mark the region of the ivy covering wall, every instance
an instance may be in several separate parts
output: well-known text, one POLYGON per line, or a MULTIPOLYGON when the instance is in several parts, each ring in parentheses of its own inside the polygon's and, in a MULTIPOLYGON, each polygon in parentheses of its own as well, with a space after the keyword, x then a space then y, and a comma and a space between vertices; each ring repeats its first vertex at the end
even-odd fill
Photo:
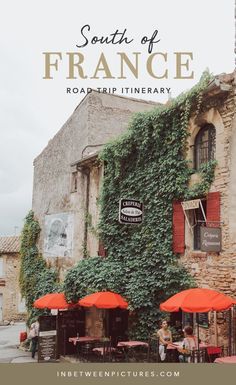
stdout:
POLYGON ((185 288, 194 287, 194 282, 186 270, 180 264, 178 258, 172 251, 172 200, 195 198, 200 197, 207 193, 214 178, 215 161, 204 164, 199 171, 201 175, 201 182, 189 189, 188 185, 191 174, 195 172, 186 159, 189 117, 197 116, 206 106, 202 106, 202 92, 210 80, 209 73, 204 73, 199 83, 187 93, 181 95, 168 105, 158 107, 149 112, 139 113, 135 115, 127 132, 121 137, 106 146, 99 157, 105 166, 105 172, 100 200, 100 215, 99 232, 109 256, 105 259, 97 257, 82 260, 68 272, 64 285, 67 298, 75 301, 89 293, 101 290, 113 290, 125 296, 129 303, 132 313, 130 329, 130 336, 138 338, 145 338, 157 328, 157 321, 160 317, 159 304, 169 296, 185 288), (144 221, 142 225, 123 225, 118 222, 118 205, 121 198, 140 199, 144 204, 144 221))
POLYGON ((34 301, 44 294, 60 291, 60 286, 58 282, 58 276, 56 270, 47 267, 46 262, 39 253, 37 245, 37 241, 40 233, 40 227, 38 222, 34 217, 33 211, 30 211, 26 217, 21 236, 21 243, 20 254, 21 258, 20 275, 20 287, 22 296, 26 299, 26 306, 28 313, 28 324, 36 316, 47 312, 43 310, 35 309, 33 306, 34 301))

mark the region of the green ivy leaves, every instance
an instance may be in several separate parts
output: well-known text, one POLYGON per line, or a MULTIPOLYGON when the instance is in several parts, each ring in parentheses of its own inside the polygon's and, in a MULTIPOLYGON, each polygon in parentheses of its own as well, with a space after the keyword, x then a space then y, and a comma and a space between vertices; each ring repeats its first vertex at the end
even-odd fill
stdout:
POLYGON ((45 311, 33 308, 33 303, 36 299, 45 294, 60 291, 60 286, 58 282, 58 275, 55 270, 47 267, 46 262, 38 252, 37 243, 38 237, 40 233, 40 227, 38 222, 34 217, 33 211, 31 210, 26 217, 21 236, 21 243, 20 254, 21 258, 20 275, 20 282, 21 294, 25 299, 28 312, 28 323, 30 323, 34 316, 45 313, 45 311))
POLYGON ((201 196, 207 192, 214 178, 215 161, 211 161, 200 169, 201 182, 189 189, 188 185, 190 177, 194 172, 185 158, 188 133, 187 129, 190 116, 196 116, 202 108, 202 92, 210 80, 210 74, 204 73, 200 82, 187 93, 182 94, 168 105, 158 107, 149 112, 135 114, 126 134, 105 146, 99 158, 105 163, 105 173, 100 200, 100 214, 99 233, 108 251, 108 258, 104 260, 97 257, 81 261, 67 273, 64 286, 68 299, 75 300, 89 293, 99 290, 113 290, 125 296, 129 303, 129 307, 134 313, 130 325, 130 335, 136 338, 145 338, 157 328, 157 320, 161 315, 158 304, 169 296, 185 288, 195 286, 191 277, 179 263, 178 258, 172 251, 172 203, 174 199, 186 199, 201 196), (121 197, 132 198, 137 198, 143 201, 145 215, 143 224, 135 226, 121 225, 118 221, 118 205, 121 197))

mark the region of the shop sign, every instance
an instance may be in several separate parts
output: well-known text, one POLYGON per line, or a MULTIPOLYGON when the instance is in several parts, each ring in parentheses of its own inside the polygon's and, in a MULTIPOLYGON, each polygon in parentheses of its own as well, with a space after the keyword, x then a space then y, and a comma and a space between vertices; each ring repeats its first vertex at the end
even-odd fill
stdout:
POLYGON ((221 228, 217 228, 201 227, 200 230, 200 237, 201 251, 208 252, 220 252, 221 250, 221 228))
POLYGON ((143 220, 143 203, 138 200, 130 199, 121 199, 119 203, 119 222, 123 224, 141 224, 143 220))

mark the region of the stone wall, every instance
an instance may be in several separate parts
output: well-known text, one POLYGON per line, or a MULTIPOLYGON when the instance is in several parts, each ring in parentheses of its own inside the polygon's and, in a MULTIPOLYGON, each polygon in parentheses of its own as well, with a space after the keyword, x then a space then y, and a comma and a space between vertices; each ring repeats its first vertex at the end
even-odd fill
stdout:
MULTIPOLYGON (((232 207, 230 206, 231 202, 236 200, 236 186, 233 182, 234 179, 235 169, 231 163, 231 154, 233 150, 231 146, 232 140, 235 140, 235 122, 234 118, 235 112, 234 95, 232 92, 223 105, 217 110, 212 108, 202 116, 202 121, 209 123, 213 123, 216 129, 216 159, 218 163, 215 172, 215 179, 211 187, 210 192, 219 191, 221 195, 221 204, 222 252, 218 254, 193 251, 192 246, 192 238, 190 230, 186 223, 186 232, 185 236, 186 242, 186 251, 181 260, 195 278, 199 286, 204 287, 209 287, 213 289, 217 289, 230 295, 236 297, 236 256, 234 231, 234 223, 232 228, 230 227, 229 216, 235 214, 232 207)), ((190 147, 193 142, 199 128, 191 122, 190 127, 191 136, 190 139, 190 147)), ((188 158, 191 159, 191 155, 189 150, 188 158)))
MULTIPOLYGON (((179 258, 195 279, 198 286, 217 290, 235 298, 236 298, 236 194, 236 130, 235 107, 235 86, 234 91, 230 93, 222 105, 217 109, 213 108, 206 112, 200 117, 199 121, 214 124, 216 131, 216 159, 218 163, 215 172, 215 179, 211 187, 210 192, 219 191, 221 196, 220 214, 221 218, 222 238, 222 251, 219 253, 207 253, 199 251, 193 251, 192 240, 192 235, 186 223, 185 230, 186 250, 184 255, 179 258)), ((228 325, 226 320, 227 314, 219 314, 217 327, 218 343, 227 345, 227 341, 228 325)), ((198 124, 192 120, 190 122, 190 132, 189 145, 191 146, 194 142, 195 137, 200 128, 198 124)), ((216 336, 214 328, 214 322, 211 322, 211 327, 209 333, 202 329, 201 332, 210 342, 214 343, 216 336)), ((193 152, 189 146, 188 159, 193 159, 193 152)), ((197 178, 193 175, 192 182, 195 182, 197 178)))
POLYGON ((13 321, 25 319, 25 313, 20 313, 18 308, 20 300, 19 277, 20 267, 20 263, 19 254, 6 254, 0 256, 3 257, 4 269, 4 274, 0 281, 0 292, 3 296, 3 320, 13 321))
POLYGON ((106 314, 106 310, 98 309, 94 307, 92 307, 86 309, 86 317, 85 321, 86 327, 85 335, 91 336, 102 337, 104 336, 105 329, 104 326, 105 318, 106 314))
MULTIPOLYGON (((87 178, 84 173, 78 171, 77 191, 72 192, 72 164, 100 149, 106 143, 126 130, 130 119, 133 113, 153 108, 156 103, 99 93, 94 91, 86 96, 76 109, 72 115, 34 162, 34 178, 32 208, 39 222, 42 229, 39 242, 40 251, 43 252, 45 234, 44 215, 69 212, 74 214, 73 227, 73 250, 72 257, 63 256, 47 257, 48 263, 59 268, 62 278, 66 270, 83 257, 86 203, 86 192, 87 178)), ((91 173, 90 188, 90 199, 89 207, 93 216, 93 223, 97 222, 97 212, 96 203, 99 185, 95 170, 91 173)), ((97 239, 90 233, 88 237, 88 246, 92 255, 97 252, 97 239)))

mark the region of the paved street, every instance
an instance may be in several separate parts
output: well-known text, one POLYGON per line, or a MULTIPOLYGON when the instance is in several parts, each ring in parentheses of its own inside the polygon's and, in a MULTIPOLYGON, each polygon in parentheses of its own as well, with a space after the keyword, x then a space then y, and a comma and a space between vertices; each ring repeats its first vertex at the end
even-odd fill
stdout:
POLYGON ((25 331, 25 323, 21 322, 14 325, 6 326, 0 326, 0 363, 14 363, 33 362, 37 362, 37 360, 32 360, 30 352, 18 349, 19 343, 19 336, 21 331, 25 331))

